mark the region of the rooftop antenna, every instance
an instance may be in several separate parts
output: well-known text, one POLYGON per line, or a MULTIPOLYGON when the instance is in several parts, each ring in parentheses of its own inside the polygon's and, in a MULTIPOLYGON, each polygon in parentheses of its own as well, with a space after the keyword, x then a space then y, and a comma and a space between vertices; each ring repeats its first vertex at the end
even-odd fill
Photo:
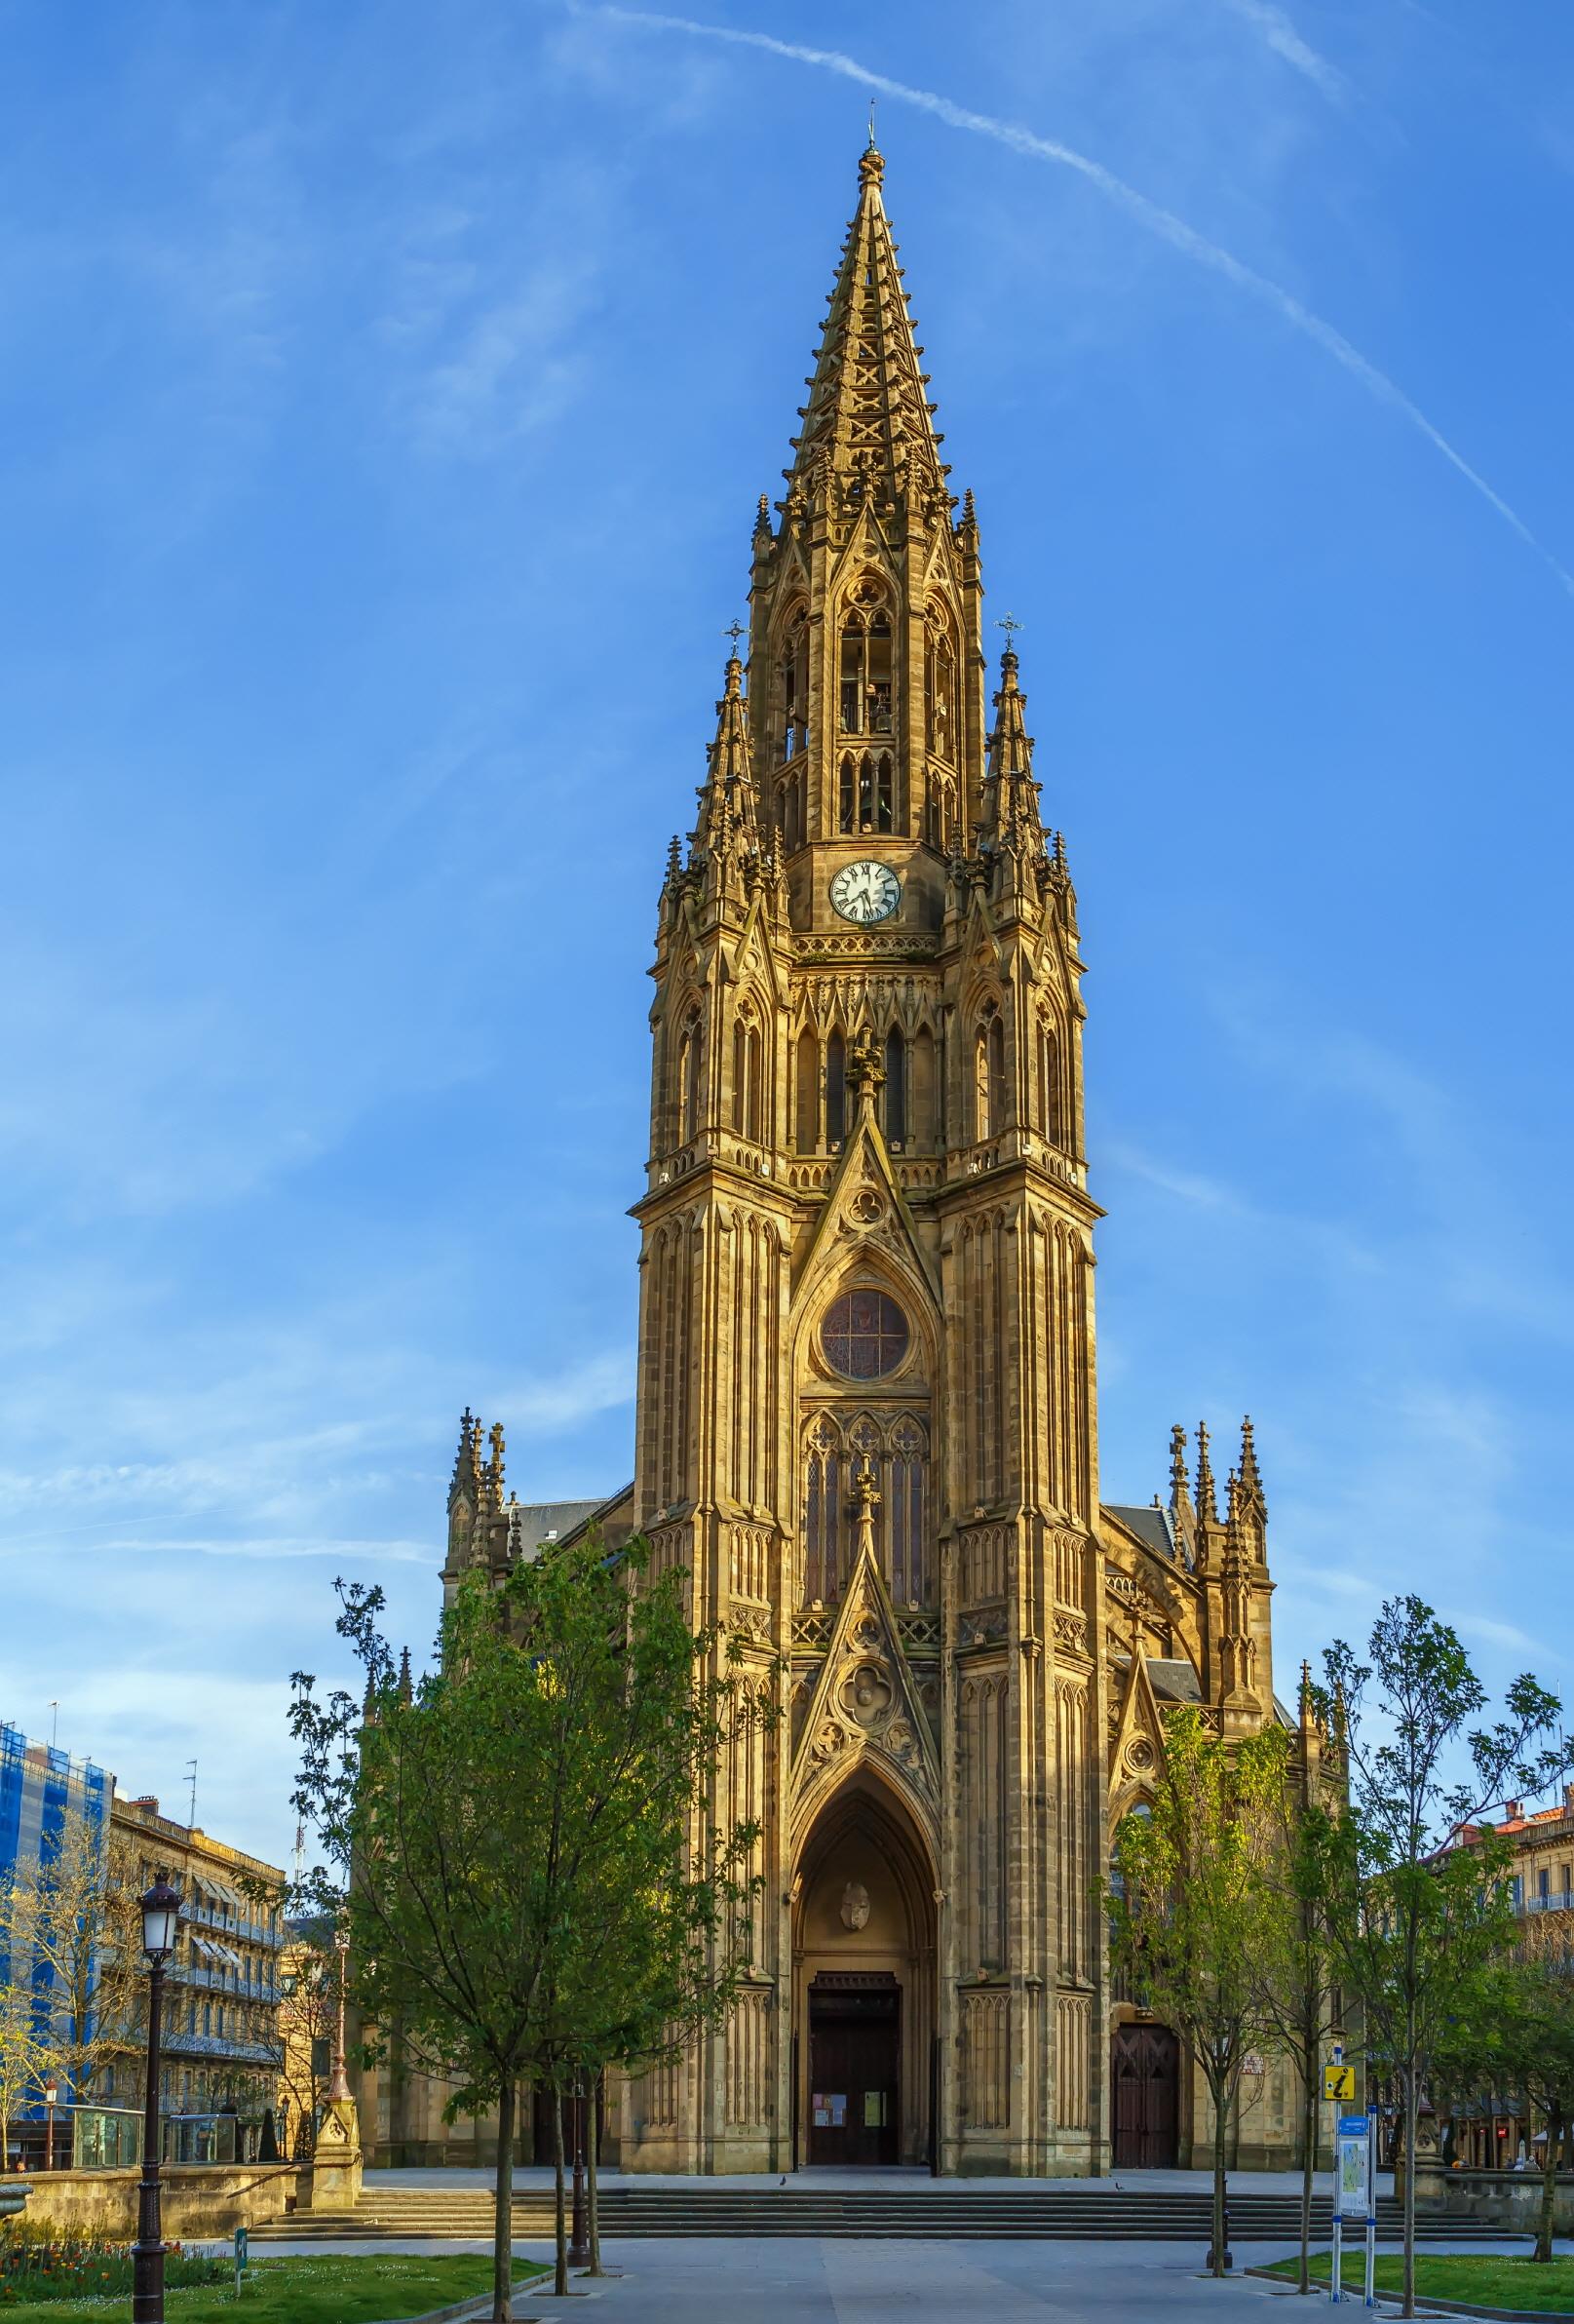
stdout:
POLYGON ((188 1822, 188 1840, 195 1826, 195 1808, 198 1762, 194 1757, 185 1763, 189 1770, 189 1787, 190 1793, 188 1822))
POLYGON ((58 1698, 52 1698, 48 1706, 53 1711, 52 1725, 51 1747, 52 1751, 58 1747, 58 1698))

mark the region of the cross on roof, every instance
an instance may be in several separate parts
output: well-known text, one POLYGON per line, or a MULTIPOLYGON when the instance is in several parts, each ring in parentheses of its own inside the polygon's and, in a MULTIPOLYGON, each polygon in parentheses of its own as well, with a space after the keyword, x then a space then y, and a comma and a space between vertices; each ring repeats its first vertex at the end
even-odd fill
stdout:
POLYGON ((1015 651, 1015 636, 1023 626, 1009 610, 1006 615, 997 621, 995 625, 1007 633, 1008 642, 1007 651, 1015 651))
POLYGON ((745 626, 735 618, 734 622, 721 633, 732 640, 734 658, 737 658, 737 641, 745 633, 745 626))

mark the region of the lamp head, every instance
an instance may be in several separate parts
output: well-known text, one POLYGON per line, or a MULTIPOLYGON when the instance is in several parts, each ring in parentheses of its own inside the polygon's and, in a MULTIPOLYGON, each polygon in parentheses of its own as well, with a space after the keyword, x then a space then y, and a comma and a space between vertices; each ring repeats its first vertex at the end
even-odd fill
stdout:
POLYGON ((172 1886, 165 1873, 160 1871, 152 1886, 140 1899, 144 1952, 151 1965, 162 1966, 173 1954, 181 1902, 180 1893, 172 1886))

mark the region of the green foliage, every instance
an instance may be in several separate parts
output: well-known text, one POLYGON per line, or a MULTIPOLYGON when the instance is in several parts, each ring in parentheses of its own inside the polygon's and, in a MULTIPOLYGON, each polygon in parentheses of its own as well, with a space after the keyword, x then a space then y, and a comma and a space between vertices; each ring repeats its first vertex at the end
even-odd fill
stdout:
POLYGON ((377 1629, 381 1593, 341 1587, 340 1629, 366 1675, 364 1704, 342 1690, 320 1702, 311 1678, 297 1674, 291 1723, 302 1752, 297 1806, 315 1826, 326 1854, 302 1900, 349 1920, 351 1995, 373 2027, 397 2023, 418 2063, 456 2084, 449 2112, 498 2107, 500 2133, 495 2249, 499 2314, 505 2309, 509 2240, 507 2183, 517 2083, 528 2072, 627 2054, 664 2014, 722 2009, 737 1963, 755 1831, 713 1812, 714 1769, 735 1734, 774 1713, 775 1679, 745 1681, 733 1650, 714 1633, 690 1630, 679 1571, 647 1583, 645 1545, 609 1555, 594 1538, 547 1550, 503 1576, 467 1575, 443 1616, 439 1666, 411 1685, 377 1629))
MULTIPOLYGON (((1544 2268, 1524 2258, 1503 2254, 1428 2254, 1419 2255, 1415 2267, 1416 2288, 1424 2299, 1458 2301, 1473 2311, 1518 2310, 1565 2317, 1574 2311, 1574 2260, 1560 2259, 1544 2268)), ((1404 2273, 1400 2256, 1379 2253, 1376 2264, 1376 2290, 1391 2297, 1401 2288, 1404 2273)), ((1363 2254, 1345 2252, 1341 2271, 1343 2286, 1359 2291, 1363 2283, 1363 2254)), ((1313 2274, 1321 2284, 1328 2283, 1331 2271, 1331 2254, 1322 2252, 1313 2262, 1313 2274)), ((1285 2260, 1263 2269, 1264 2274, 1288 2277, 1296 2263, 1285 2260)))
MULTIPOLYGON (((1516 1924, 1505 1877, 1510 1851, 1490 1831, 1463 1845, 1459 1836, 1508 1792, 1533 1796, 1555 1782, 1570 1763, 1570 1744, 1556 1734, 1560 1703, 1527 1674, 1507 1690, 1505 1719, 1478 1724, 1488 1699, 1455 1633, 1414 1595, 1386 1601, 1371 1633, 1365 1664, 1341 1641, 1327 1650, 1317 1706, 1345 1761, 1349 1810, 1328 1827, 1324 1870, 1341 1970, 1365 2014, 1368 2060, 1397 2078, 1402 2099, 1405 2157, 1413 2157, 1420 2094, 1440 2044, 1482 2023, 1490 2001, 1491 1971, 1515 1941, 1516 1924)), ((1415 2314, 1414 2174, 1405 2169, 1404 2314, 1415 2314)))
POLYGON ((1128 1815, 1115 1838, 1117 1879, 1110 1896, 1112 1951, 1150 2009, 1187 2036, 1209 2090, 1214 2113, 1214 2273, 1222 2273, 1224 2171, 1228 2121, 1247 2058, 1270 2039, 1275 2029, 1264 1999, 1264 1932, 1275 1909, 1276 1835, 1287 1771, 1287 1737, 1276 1726, 1227 1745, 1210 1734, 1196 1708, 1185 1705, 1166 1718, 1166 1746, 1148 1815, 1128 1815))
POLYGON ((1516 2101, 1526 2117, 1539 2116, 1546 2135, 1541 2153, 1543 2188, 1535 2259, 1544 2264, 1552 2262, 1555 2175, 1565 2136, 1574 2141, 1574 1912, 1534 1916, 1518 1926, 1513 1952, 1484 1974, 1476 2011, 1450 2025, 1439 2040, 1433 2071, 1434 2089, 1458 2101, 1471 2097, 1516 2101))
MULTIPOLYGON (((170 2324, 382 2324, 452 2305, 487 2290, 490 2263, 479 2256, 358 2255, 252 2261, 238 2306, 233 2296, 233 2266, 227 2258, 172 2257, 165 2262, 170 2324)), ((107 2309, 98 2294, 85 2299, 66 2291, 42 2295, 30 2285, 21 2299, 10 2303, 0 2294, 0 2313, 19 2324, 96 2324, 128 2311, 119 2305, 107 2309)), ((541 2273, 540 2267, 524 2263, 518 2269, 521 2282, 541 2273)), ((124 2297, 130 2275, 116 2290, 124 2297)))
MULTIPOLYGON (((0 2231, 0 2311, 48 2305, 56 2313, 58 2303, 129 2295, 134 2281, 130 2243, 91 2237, 69 2237, 28 2225, 24 2216, 0 2231)), ((166 2283, 171 2287, 215 2284, 233 2277, 220 2261, 201 2254, 185 2254, 177 2246, 166 2258, 166 2283)))

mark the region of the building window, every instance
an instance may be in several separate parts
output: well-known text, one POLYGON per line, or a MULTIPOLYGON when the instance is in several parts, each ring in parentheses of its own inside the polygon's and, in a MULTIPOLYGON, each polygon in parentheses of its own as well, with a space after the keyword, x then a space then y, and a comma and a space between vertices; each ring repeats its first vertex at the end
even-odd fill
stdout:
POLYGON ((896 1606, 920 1606, 925 1603, 928 1580, 926 1568, 925 1448, 924 1432, 915 1420, 903 1419, 894 1432, 888 1477, 889 1533, 888 1581, 896 1606))
POLYGON ((809 1440, 805 1489, 804 1545, 805 1549, 804 1597, 807 1602, 832 1603, 839 1597, 841 1576, 840 1536, 839 1440, 833 1425, 824 1420, 817 1424, 809 1440))
POLYGON ((894 1299, 878 1290, 864 1289, 847 1292, 831 1303, 821 1325, 821 1344, 826 1360, 844 1378, 868 1379, 883 1377, 897 1369, 906 1354, 910 1336, 906 1319, 894 1299))
POLYGON ((975 1070, 976 1113, 976 1139, 980 1142, 1000 1134, 1006 1124, 1006 1084, 1004 1025, 998 1009, 991 1003, 980 1019, 976 1037, 975 1070))
POLYGON ((819 1150, 819 1051, 817 1038, 812 1028, 805 1027, 800 1034, 797 1046, 797 1065, 795 1105, 796 1148, 801 1155, 819 1150))

